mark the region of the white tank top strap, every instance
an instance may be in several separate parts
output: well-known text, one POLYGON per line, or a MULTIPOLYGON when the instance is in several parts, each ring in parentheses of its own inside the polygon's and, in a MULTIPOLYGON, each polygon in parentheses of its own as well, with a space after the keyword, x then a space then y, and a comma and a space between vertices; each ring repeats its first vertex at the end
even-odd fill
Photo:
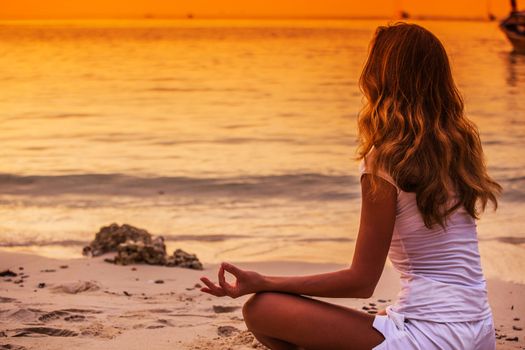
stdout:
MULTIPOLYGON (((375 175, 381 178, 391 184, 395 187, 398 195, 400 194, 401 190, 396 183, 392 177, 386 172, 381 169, 378 169, 377 173, 375 175)), ((368 164, 368 161, 366 156, 361 162, 359 166, 360 173, 361 175, 361 180, 364 174, 372 174, 371 168, 368 164)))

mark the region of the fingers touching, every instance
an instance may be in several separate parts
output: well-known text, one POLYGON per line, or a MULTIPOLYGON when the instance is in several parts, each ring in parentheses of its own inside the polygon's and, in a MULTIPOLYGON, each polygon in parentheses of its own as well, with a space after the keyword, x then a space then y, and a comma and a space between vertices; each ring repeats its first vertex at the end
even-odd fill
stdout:
POLYGON ((241 270, 235 266, 228 263, 222 263, 221 266, 224 270, 230 273, 236 277, 239 277, 242 272, 242 270, 241 270))
POLYGON ((221 265, 218 272, 219 285, 229 294, 232 294, 234 287, 226 281, 225 274, 225 270, 223 266, 221 265))
POLYGON ((219 284, 224 290, 228 290, 228 286, 229 288, 230 286, 226 281, 224 273, 224 268, 221 266, 218 271, 218 278, 219 284))
POLYGON ((228 295, 235 298, 235 287, 230 284, 226 281, 225 275, 225 271, 229 272, 237 278, 239 277, 242 271, 236 267, 230 264, 226 263, 222 263, 219 268, 218 272, 218 276, 219 286, 212 282, 206 277, 201 277, 201 281, 208 286, 201 288, 201 291, 217 296, 223 296, 228 295))

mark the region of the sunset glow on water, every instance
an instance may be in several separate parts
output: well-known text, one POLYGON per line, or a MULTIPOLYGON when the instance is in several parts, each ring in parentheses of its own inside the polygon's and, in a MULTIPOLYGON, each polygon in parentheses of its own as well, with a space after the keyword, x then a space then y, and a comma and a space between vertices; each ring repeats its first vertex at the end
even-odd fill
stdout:
MULTIPOLYGON (((28 251, 60 257, 80 256, 81 249, 101 226, 114 222, 131 224, 165 236, 171 249, 179 247, 196 253, 203 261, 291 259, 309 261, 350 262, 358 226, 360 193, 357 164, 354 160, 356 141, 356 117, 362 102, 357 81, 374 28, 386 21, 198 21, 107 21, 2 23, 0 29, 0 121, 2 128, 0 182, 0 245, 5 249, 28 251)), ((465 97, 468 115, 480 129, 490 173, 505 187, 499 213, 487 213, 478 224, 482 259, 487 274, 523 282, 525 231, 520 223, 525 204, 525 140, 525 56, 514 55, 494 22, 419 22, 443 40, 450 56, 457 82, 465 97)))

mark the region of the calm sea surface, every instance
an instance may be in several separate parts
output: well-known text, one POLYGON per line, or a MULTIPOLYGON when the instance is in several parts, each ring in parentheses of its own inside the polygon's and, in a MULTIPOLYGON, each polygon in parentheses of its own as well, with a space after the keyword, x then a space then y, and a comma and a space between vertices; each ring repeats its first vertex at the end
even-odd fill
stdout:
MULTIPOLYGON (((80 256, 81 246, 91 240, 100 227, 113 222, 128 223, 165 236, 170 250, 179 247, 195 253, 205 262, 279 259, 350 263, 359 220, 360 192, 355 154, 356 116, 362 104, 357 81, 374 28, 384 21, 145 21, 141 22, 96 22, 0 23, 0 245, 3 249, 34 252, 55 257, 80 256)), ((486 274, 524 283, 525 257, 525 56, 514 55, 496 23, 466 22, 420 22, 442 38, 452 61, 455 78, 465 98, 468 116, 479 125, 490 173, 506 188, 498 213, 488 212, 478 224, 482 261, 486 274)))

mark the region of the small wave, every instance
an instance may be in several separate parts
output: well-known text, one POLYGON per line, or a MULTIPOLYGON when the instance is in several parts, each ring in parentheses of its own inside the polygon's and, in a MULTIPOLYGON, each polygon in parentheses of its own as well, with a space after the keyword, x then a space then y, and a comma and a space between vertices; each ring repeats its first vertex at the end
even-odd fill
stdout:
MULTIPOLYGON (((254 239, 256 236, 241 234, 226 234, 180 235, 160 234, 165 240, 165 242, 186 242, 190 241, 199 242, 222 242, 231 240, 237 241, 247 239, 254 239)), ((45 247, 50 246, 73 247, 81 247, 89 244, 91 240, 77 240, 73 239, 65 240, 49 240, 27 239, 23 241, 0 241, 0 247, 7 248, 45 247)), ((280 238, 285 241, 292 242, 314 243, 317 242, 354 242, 355 239, 347 237, 298 237, 291 236, 280 238)), ((502 237, 501 241, 506 243, 517 244, 525 243, 519 239, 521 238, 509 237, 502 237), (519 241, 513 242, 505 241, 505 239, 516 239, 519 241)))
POLYGON ((0 174, 0 194, 5 195, 49 196, 65 194, 113 196, 129 196, 134 197, 163 195, 185 197, 197 197, 201 196, 237 198, 280 198, 302 200, 334 201, 351 199, 359 196, 356 178, 348 175, 327 175, 312 173, 218 178, 166 177, 138 177, 120 174, 92 174, 41 176, 22 176, 10 174, 0 174))
POLYGON ((310 238, 304 238, 296 239, 295 241, 310 243, 317 242, 353 242, 356 240, 355 239, 347 237, 314 237, 310 238))
POLYGON ((15 117, 7 119, 9 120, 14 119, 18 120, 23 119, 75 119, 94 118, 98 118, 101 116, 96 114, 80 113, 58 113, 56 114, 29 114, 23 115, 25 114, 18 115, 15 117))
POLYGON ((40 241, 21 241, 17 242, 13 241, 0 241, 0 247, 10 248, 21 247, 34 247, 55 246, 69 247, 74 246, 83 246, 89 244, 89 241, 77 240, 67 240, 45 241, 40 241))
POLYGON ((63 114, 58 114, 46 116, 45 118, 54 119, 59 119, 78 118, 86 118, 99 117, 99 116, 95 114, 79 113, 61 113, 63 114))
POLYGON ((500 183, 503 187, 503 199, 507 201, 516 202, 525 202, 525 176, 514 176, 501 180, 500 183))
POLYGON ((247 89, 225 88, 221 89, 205 87, 198 88, 182 87, 153 87, 155 88, 146 89, 146 91, 153 92, 163 92, 186 93, 197 93, 216 92, 220 93, 231 92, 243 93, 244 92, 260 92, 255 89, 247 89))
POLYGON ((516 177, 512 177, 502 180, 504 181, 512 183, 525 181, 525 176, 514 176, 516 177))
POLYGON ((230 240, 245 239, 253 238, 253 236, 248 235, 218 234, 209 234, 205 235, 163 235, 166 241, 189 241, 210 242, 214 242, 230 240))
MULTIPOLYGON (((0 247, 10 248, 23 247, 35 247, 58 246, 67 247, 84 246, 89 244, 91 240, 77 240, 73 239, 65 240, 49 240, 27 239, 24 241, 0 241, 0 247)), ((217 234, 193 235, 165 235, 159 234, 168 242, 194 241, 205 242, 217 242, 229 240, 233 240, 253 238, 254 237, 249 235, 217 234)))
POLYGON ((291 138, 258 138, 236 137, 225 137, 227 138, 205 139, 199 139, 191 140, 193 139, 183 140, 157 141, 152 141, 151 144, 165 146, 169 146, 191 144, 221 144, 232 145, 254 143, 285 143, 303 145, 303 144, 307 146, 308 142, 300 140, 296 140, 291 138))

